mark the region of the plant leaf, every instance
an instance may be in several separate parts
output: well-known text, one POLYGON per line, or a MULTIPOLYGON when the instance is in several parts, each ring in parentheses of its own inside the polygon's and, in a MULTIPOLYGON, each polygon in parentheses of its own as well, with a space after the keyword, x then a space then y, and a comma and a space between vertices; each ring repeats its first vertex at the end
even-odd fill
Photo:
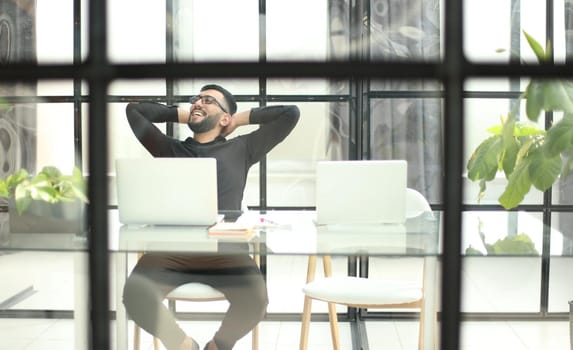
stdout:
POLYGON ((544 95, 544 85, 542 81, 538 80, 531 80, 526 89, 526 97, 527 95, 526 104, 526 112, 528 119, 534 122, 537 122, 542 109, 544 103, 543 99, 544 95))
POLYGON ((5 181, 1 179, 0 180, 0 197, 8 197, 9 195, 8 187, 5 181))
POLYGON ((522 122, 516 122, 516 127, 514 132, 514 136, 519 137, 524 137, 531 136, 542 135, 546 133, 546 131, 537 127, 537 125, 527 122, 528 123, 522 122))
POLYGON ((551 187, 558 177, 561 171, 562 161, 560 155, 553 157, 547 157, 541 150, 537 150, 531 157, 531 161, 529 165, 529 177, 534 187, 541 191, 544 191, 551 187))
POLYGON ((504 149, 508 147, 513 141, 514 143, 514 135, 516 127, 516 122, 515 117, 511 114, 509 114, 507 119, 506 120, 503 124, 502 134, 503 142, 503 147, 504 149))
POLYGON ((16 205, 18 213, 21 215, 24 210, 29 206, 32 200, 30 196, 29 192, 26 187, 26 183, 23 182, 16 186, 15 189, 14 194, 14 198, 16 205))
POLYGON ((544 147, 544 153, 549 157, 554 157, 560 154, 573 145, 573 115, 566 114, 564 118, 558 122, 552 125, 552 126, 548 131, 545 138, 544 147))
POLYGON ((38 173, 38 175, 42 175, 41 174, 45 175, 48 179, 53 180, 58 179, 62 174, 60 170, 56 167, 52 166, 46 166, 42 168, 41 172, 38 173))
POLYGON ((23 169, 20 169, 16 172, 12 174, 7 177, 6 182, 8 189, 9 192, 15 189, 17 185, 18 185, 29 178, 30 176, 26 170, 26 169, 21 168, 23 169))
POLYGON ((37 200, 41 200, 46 202, 53 203, 57 202, 58 198, 58 193, 56 189, 48 185, 44 186, 38 186, 30 187, 30 194, 32 199, 37 200))
POLYGON ((514 137, 511 143, 505 146, 504 155, 502 161, 502 168, 507 179, 511 173, 512 173, 516 163, 520 146, 514 137))
POLYGON ((476 149, 470 158, 467 165, 468 174, 468 178, 474 181, 484 179, 488 181, 494 178, 498 170, 498 161, 503 145, 501 136, 492 136, 481 143, 476 149))
POLYGON ((523 33, 529 45, 535 54, 537 58, 540 63, 546 61, 546 55, 545 51, 539 42, 538 42, 530 35, 527 32, 523 31, 523 33))
POLYGON ((531 183, 528 170, 530 159, 525 158, 521 161, 516 167, 508 179, 508 183, 504 191, 497 201, 506 209, 510 209, 519 205, 525 196, 529 191, 531 187, 531 183))
POLYGON ((550 81, 544 81, 543 98, 543 103, 542 108, 547 111, 563 111, 567 113, 573 113, 573 82, 566 80, 552 80, 550 81))

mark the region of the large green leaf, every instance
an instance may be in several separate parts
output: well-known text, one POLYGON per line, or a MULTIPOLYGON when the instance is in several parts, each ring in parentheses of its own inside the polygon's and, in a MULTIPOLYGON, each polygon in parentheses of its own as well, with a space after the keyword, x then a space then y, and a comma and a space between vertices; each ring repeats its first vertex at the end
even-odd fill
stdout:
POLYGON ((33 200, 40 200, 51 203, 55 203, 58 197, 58 193, 56 189, 48 185, 43 186, 36 186, 30 187, 30 195, 33 200))
POLYGON ((508 179, 508 183, 504 191, 498 200, 505 209, 510 209, 518 206, 529 191, 531 187, 531 182, 529 176, 529 159, 523 159, 516 167, 508 179))
POLYGON ((531 161, 529 165, 529 177, 534 187, 541 191, 544 191, 551 187, 558 177, 561 171, 562 165, 562 161, 560 155, 553 157, 546 157, 543 151, 537 150, 531 157, 531 161))
POLYGON ((60 170, 56 167, 52 166, 45 166, 45 168, 44 166, 39 174, 38 172, 38 176, 43 175, 47 176, 48 179, 53 180, 58 179, 62 174, 60 170))
POLYGON ((563 119, 553 125, 548 131, 545 138, 544 147, 543 145, 545 154, 549 157, 557 156, 573 145, 573 115, 566 115, 563 119))
MULTIPOLYGON (((529 136, 542 135, 546 133, 545 130, 538 128, 537 125, 530 122, 516 121, 514 125, 513 132, 512 136, 519 137, 529 136)), ((501 135, 507 131, 507 127, 504 126, 508 124, 499 125, 491 126, 485 130, 494 135, 501 135)))
POLYGON ((568 80, 551 80, 549 81, 544 81, 544 85, 543 104, 542 108, 547 111, 562 111, 568 113, 573 113, 573 82, 568 80))
POLYGON ((14 196, 15 201, 18 213, 21 214, 30 204, 32 200, 29 194, 29 192, 26 188, 26 183, 23 182, 15 187, 14 196))
POLYGON ((474 181, 481 180, 481 179, 492 180, 495 176, 498 170, 498 162, 499 156, 503 148, 502 139, 500 136, 492 136, 481 143, 476 149, 470 158, 467 165, 468 174, 468 178, 474 181))
POLYGON ((528 119, 536 123, 543 108, 544 100, 544 95, 545 87, 543 82, 539 80, 531 80, 526 89, 526 94, 527 98, 526 103, 526 112, 528 119))
POLYGON ((512 137, 512 142, 506 145, 504 151, 504 155, 502 161, 502 168, 507 179, 513 171, 516 163, 518 153, 520 149, 520 146, 516 139, 512 137))
POLYGON ((6 181, 7 185, 9 191, 13 191, 17 185, 21 183, 29 178, 29 174, 26 170, 22 168, 7 177, 6 181))
POLYGON ((528 119, 536 122, 537 121, 542 110, 549 111, 562 111, 568 113, 573 113, 573 82, 568 80, 531 80, 526 89, 526 94, 527 98, 526 105, 526 111, 528 119))

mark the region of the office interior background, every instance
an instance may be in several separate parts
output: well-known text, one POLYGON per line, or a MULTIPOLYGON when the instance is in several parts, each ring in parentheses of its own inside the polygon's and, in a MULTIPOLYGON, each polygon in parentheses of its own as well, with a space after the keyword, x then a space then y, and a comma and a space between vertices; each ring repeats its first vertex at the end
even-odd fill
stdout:
MULTIPOLYGON (((0 2, 0 94, 4 106, 0 110, 0 174, 2 178, 23 166, 31 172, 49 164, 67 171, 78 165, 92 180, 90 194, 107 190, 107 195, 92 199, 90 220, 117 206, 115 192, 115 159, 150 156, 133 136, 124 114, 127 102, 148 100, 185 106, 203 84, 214 82, 224 86, 237 96, 239 110, 274 104, 297 104, 302 118, 290 137, 270 153, 266 160, 250 171, 245 197, 250 210, 314 209, 315 164, 320 160, 401 159, 408 160, 408 186, 424 194, 434 210, 444 213, 444 250, 456 263, 447 271, 465 272, 460 285, 442 286, 446 293, 461 291, 459 308, 451 311, 471 320, 566 320, 573 289, 570 285, 573 179, 561 179, 547 194, 532 190, 516 210, 506 211, 497 202, 506 182, 501 172, 489 186, 483 199, 478 200, 479 184, 468 180, 465 165, 474 150, 518 98, 532 74, 543 75, 543 70, 527 70, 537 62, 522 32, 526 31, 543 44, 550 40, 555 64, 567 63, 573 49, 573 17, 571 1, 491 0, 442 1, 438 0, 287 0, 163 0, 110 0, 104 7, 86 0, 7 0, 0 2), (487 252, 486 244, 524 233, 533 241, 535 252, 516 255, 487 252)), ((40 305, 19 303, 0 312, 2 318, 69 316, 73 303, 56 298, 40 305)), ((165 125, 165 132, 181 139, 192 135, 186 126, 165 125)), ((570 69, 547 68, 549 78, 571 74, 570 69)), ((549 117, 556 121, 563 116, 555 112, 539 119, 538 126, 545 129, 549 117)), ((7 236, 0 236, 0 255, 14 253, 1 250, 7 236)), ((0 215, 0 226, 7 227, 7 215, 0 215)), ((288 313, 279 307, 269 315, 288 313)), ((253 127, 242 127, 240 133, 249 132, 253 127)))

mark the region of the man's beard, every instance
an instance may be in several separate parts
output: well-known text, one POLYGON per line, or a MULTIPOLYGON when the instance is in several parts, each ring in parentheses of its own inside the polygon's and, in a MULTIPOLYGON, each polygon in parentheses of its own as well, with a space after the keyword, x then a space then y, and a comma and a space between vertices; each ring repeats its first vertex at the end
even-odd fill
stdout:
POLYGON ((195 123, 191 121, 190 120, 188 124, 191 130, 195 133, 204 133, 210 131, 215 128, 215 127, 219 121, 222 115, 223 114, 217 114, 215 115, 208 115, 199 122, 195 123))

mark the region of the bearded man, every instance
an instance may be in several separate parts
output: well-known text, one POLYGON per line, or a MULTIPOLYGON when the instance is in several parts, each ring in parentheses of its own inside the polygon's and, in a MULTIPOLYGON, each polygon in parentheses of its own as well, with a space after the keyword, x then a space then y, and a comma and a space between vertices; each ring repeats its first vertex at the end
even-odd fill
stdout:
MULTIPOLYGON (((210 84, 202 87, 199 94, 190 98, 191 105, 189 109, 150 102, 128 104, 126 110, 127 119, 134 134, 144 147, 155 157, 211 157, 217 160, 218 200, 219 211, 240 211, 248 170, 288 136, 298 122, 300 110, 295 106, 277 106, 261 107, 239 112, 234 96, 220 85, 210 84), (194 134, 183 141, 166 135, 153 124, 175 122, 187 124, 194 134), (238 126, 258 124, 259 128, 247 134, 226 139, 238 126)), ((180 285, 195 282, 207 284, 221 291, 229 302, 229 307, 220 327, 204 348, 210 350, 231 350, 236 342, 254 328, 264 316, 268 302, 266 283, 257 265, 249 255, 247 246, 244 254, 175 254, 147 253, 140 259, 126 282, 123 300, 129 315, 139 326, 160 339, 169 350, 199 350, 199 344, 178 326, 173 315, 163 303, 165 296, 180 285)), ((193 182, 193 174, 189 174, 189 186, 202 186, 193 182)))

